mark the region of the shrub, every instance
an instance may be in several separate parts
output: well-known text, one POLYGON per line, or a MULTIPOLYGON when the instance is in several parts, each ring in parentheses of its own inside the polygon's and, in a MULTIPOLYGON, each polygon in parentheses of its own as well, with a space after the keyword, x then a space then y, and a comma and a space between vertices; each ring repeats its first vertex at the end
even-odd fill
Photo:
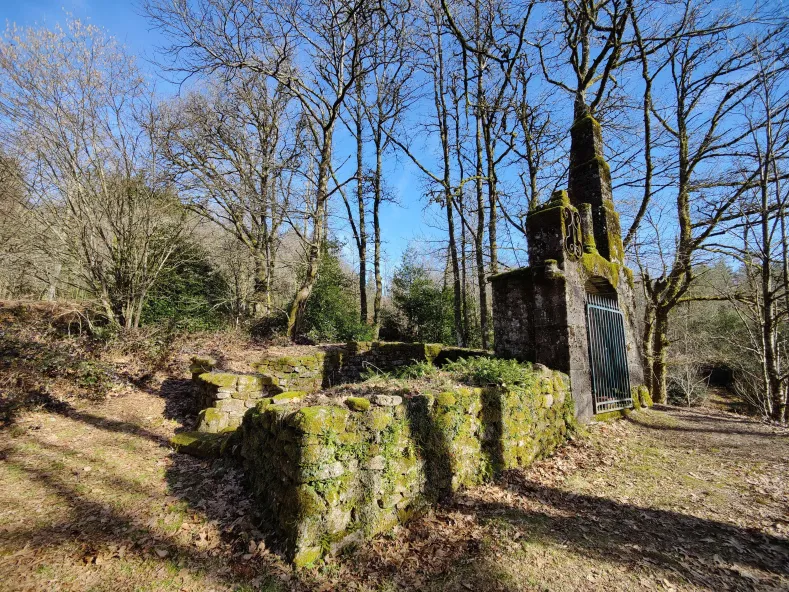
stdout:
POLYGON ((444 365, 444 369, 454 376, 458 381, 479 386, 499 385, 528 387, 534 383, 535 377, 531 364, 509 360, 485 357, 476 357, 466 359, 462 358, 454 362, 450 362, 444 365))
POLYGON ((382 336, 386 339, 419 342, 453 343, 455 339, 453 333, 453 296, 451 290, 438 284, 430 275, 429 271, 414 261, 416 255, 410 250, 404 254, 401 264, 395 271, 392 282, 392 297, 393 311, 387 311, 383 318, 382 336))
POLYGON ((418 363, 400 368, 395 374, 396 377, 402 379, 417 379, 436 376, 439 372, 438 368, 429 362, 418 362, 418 363))
POLYGON ((165 270, 150 293, 143 307, 142 324, 154 324, 167 323, 174 328, 190 332, 220 328, 226 321, 227 317, 224 305, 224 297, 226 290, 224 278, 208 261, 207 254, 197 245, 184 245, 182 254, 176 259, 184 261, 179 265, 165 270))
POLYGON ((287 328, 287 316, 283 313, 278 314, 272 314, 253 321, 249 328, 250 335, 255 339, 262 340, 271 340, 286 334, 287 328))
POLYGON ((703 404, 708 395, 709 374, 704 373, 698 364, 691 362, 673 364, 668 368, 667 394, 669 401, 674 404, 691 407, 703 404))
POLYGON ((338 254, 339 248, 335 243, 327 243, 323 250, 319 274, 306 305, 302 331, 313 342, 324 342, 362 340, 369 340, 372 335, 372 328, 361 321, 359 308, 355 291, 355 280, 351 275, 343 270, 338 254))

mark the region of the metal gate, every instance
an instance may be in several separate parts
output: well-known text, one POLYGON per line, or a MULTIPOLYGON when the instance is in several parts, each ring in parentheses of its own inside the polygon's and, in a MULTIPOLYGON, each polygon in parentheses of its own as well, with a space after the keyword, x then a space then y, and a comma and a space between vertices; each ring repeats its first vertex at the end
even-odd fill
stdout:
POLYGON ((586 311, 593 398, 594 414, 631 407, 632 404, 623 317, 622 313, 615 298, 594 294, 587 294, 586 311))

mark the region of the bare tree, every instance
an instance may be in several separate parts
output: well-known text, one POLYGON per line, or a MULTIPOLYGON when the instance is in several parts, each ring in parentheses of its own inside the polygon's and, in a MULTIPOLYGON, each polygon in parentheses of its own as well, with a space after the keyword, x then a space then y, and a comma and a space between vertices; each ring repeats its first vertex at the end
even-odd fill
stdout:
MULTIPOLYGON (((652 78, 663 71, 670 82, 660 89, 662 104, 650 99, 649 110, 666 136, 660 140, 671 166, 666 173, 676 194, 672 215, 678 229, 673 251, 657 236, 642 241, 637 250, 647 304, 645 311, 644 338, 648 385, 656 401, 663 402, 666 397, 666 357, 669 344, 668 332, 669 312, 685 298, 694 279, 693 263, 700 250, 710 239, 758 175, 754 172, 743 172, 734 159, 743 148, 743 140, 749 136, 750 129, 738 120, 738 110, 755 89, 753 43, 738 38, 737 26, 745 22, 725 13, 708 16, 702 7, 692 8, 688 5, 682 31, 650 57, 652 78), (662 247, 659 253, 651 251, 649 241, 662 247)), ((653 217, 647 215, 657 235, 664 234, 653 217)), ((655 188, 650 199, 662 194, 655 188)), ((756 43, 761 46, 767 36, 762 36, 756 43)))
POLYGON ((349 93, 355 88, 357 78, 372 70, 373 42, 381 26, 387 26, 387 20, 373 18, 382 8, 380 3, 369 0, 325 0, 270 2, 266 0, 223 0, 198 2, 151 0, 145 4, 149 16, 174 42, 167 50, 178 59, 176 68, 193 75, 216 71, 250 70, 275 79, 286 88, 300 104, 304 115, 304 124, 317 152, 312 213, 308 233, 302 236, 309 243, 303 279, 288 312, 288 334, 292 339, 299 333, 306 303, 318 274, 321 244, 325 238, 327 203, 331 194, 330 187, 335 130, 349 93))
POLYGON ((365 79, 360 75, 357 79, 353 94, 353 104, 351 108, 351 122, 346 122, 346 126, 355 140, 356 146, 355 192, 356 204, 356 216, 346 193, 339 182, 335 179, 347 210, 348 219, 357 248, 359 264, 358 272, 360 315, 361 322, 367 324, 369 320, 368 315, 367 274, 367 255, 368 235, 366 218, 367 186, 369 185, 366 173, 364 158, 365 135, 367 131, 365 127, 365 79))
POLYGON ((432 111, 430 119, 423 123, 423 128, 429 134, 437 134, 439 142, 438 172, 430 169, 411 147, 412 139, 405 129, 389 129, 384 131, 391 142, 406 154, 435 188, 429 189, 432 199, 441 205, 446 217, 448 237, 448 257, 450 264, 453 288, 453 304, 455 340, 458 345, 465 345, 463 321, 463 294, 456 233, 455 216, 457 206, 456 199, 470 179, 466 177, 453 181, 451 156, 452 146, 450 123, 451 108, 447 101, 449 86, 457 81, 450 70, 450 59, 447 53, 447 39, 449 35, 446 26, 446 19, 439 0, 426 4, 420 18, 421 27, 414 39, 414 50, 421 58, 415 63, 429 78, 432 87, 424 94, 429 95, 432 111))
POLYGON ((631 3, 626 0, 558 0, 555 7, 555 22, 560 23, 561 31, 558 44, 553 29, 549 29, 537 43, 541 65, 545 79, 551 84, 572 96, 574 104, 575 121, 586 115, 595 113, 611 87, 612 76, 621 63, 625 34, 631 11, 631 3), (561 76, 565 71, 564 65, 571 67, 564 80, 561 76))
POLYGON ((372 173, 373 193, 373 232, 374 250, 373 259, 375 286, 373 306, 373 337, 377 340, 380 330, 383 292, 381 219, 380 208, 387 198, 387 190, 384 178, 383 161, 384 155, 392 150, 391 133, 398 126, 403 124, 405 115, 415 96, 414 86, 409 84, 411 76, 410 67, 413 62, 413 58, 410 53, 411 17, 406 10, 402 10, 389 28, 383 28, 376 39, 377 51, 374 61, 376 65, 371 77, 374 82, 374 98, 368 102, 367 115, 373 144, 374 166, 372 173))
POLYGON ((363 322, 369 323, 367 279, 367 256, 370 236, 367 227, 368 204, 371 204, 372 226, 374 290, 373 298, 372 337, 377 340, 380 329, 383 286, 381 263, 381 249, 382 245, 380 207, 388 199, 384 176, 383 157, 391 147, 390 134, 400 122, 411 102, 413 91, 409 82, 413 61, 409 45, 413 19, 405 2, 400 1, 396 10, 376 15, 375 19, 389 19, 390 25, 378 27, 378 35, 371 41, 374 45, 373 70, 365 76, 360 76, 352 93, 350 121, 345 124, 356 143, 355 204, 352 208, 345 191, 341 191, 359 256, 360 315, 363 322), (371 143, 373 165, 366 164, 365 156, 371 143))
POLYGON ((786 89, 789 67, 782 51, 780 36, 774 36, 765 43, 755 40, 753 47, 756 75, 754 92, 743 105, 743 115, 749 131, 748 141, 739 159, 748 190, 733 210, 736 216, 728 229, 727 240, 708 245, 708 249, 733 257, 741 266, 743 281, 728 295, 748 338, 741 346, 749 359, 756 358, 760 370, 757 381, 763 392, 758 398, 766 414, 776 421, 786 421, 789 372, 786 359, 789 335, 787 331, 789 319, 789 258, 786 229, 786 209, 789 196, 785 181, 789 159, 789 93, 786 89), (731 240, 738 234, 742 240, 731 240), (753 181, 751 171, 757 171, 753 181))
POLYGON ((165 166, 180 189, 180 195, 190 209, 219 226, 245 246, 253 262, 254 289, 249 296, 253 316, 257 318, 270 314, 273 273, 283 225, 290 205, 295 170, 299 163, 299 150, 293 131, 295 114, 289 112, 290 94, 284 87, 257 73, 242 72, 227 80, 216 77, 204 92, 194 92, 179 100, 174 100, 160 108, 154 131, 165 166))
POLYGON ((38 222, 37 245, 53 259, 70 267, 60 281, 85 290, 99 303, 108 320, 127 329, 138 326, 145 299, 164 267, 170 265, 180 239, 190 230, 175 196, 160 186, 155 156, 139 118, 145 116, 149 89, 134 62, 114 40, 97 27, 69 19, 65 29, 9 28, 0 46, 0 113, 3 117, 2 138, 6 150, 16 158, 38 222))
POLYGON ((512 134, 508 121, 517 121, 512 112, 516 66, 521 62, 527 26, 535 2, 481 1, 447 3, 441 0, 448 27, 461 47, 465 104, 473 110, 474 126, 474 157, 476 212, 476 224, 472 233, 476 260, 479 295, 482 344, 486 349, 490 344, 490 309, 488 301, 487 273, 497 274, 499 265, 497 231, 499 219, 499 179, 498 166, 514 147, 509 140, 512 134), (487 251, 489 266, 485 266, 485 233, 487 229, 487 251))
POLYGON ((29 278, 30 248, 29 233, 28 228, 33 221, 25 207, 25 194, 20 168, 14 160, 0 154, 0 211, 4 212, 0 220, 0 258, 4 263, 0 272, 0 298, 9 298, 21 296, 30 286, 29 278))

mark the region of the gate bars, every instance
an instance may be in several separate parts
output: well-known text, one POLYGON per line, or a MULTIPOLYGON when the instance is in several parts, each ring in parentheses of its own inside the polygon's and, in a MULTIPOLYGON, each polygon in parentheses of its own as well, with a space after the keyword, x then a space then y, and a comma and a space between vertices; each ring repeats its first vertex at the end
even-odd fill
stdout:
POLYGON ((586 312, 593 397, 595 414, 632 407, 632 402, 623 317, 622 313, 615 298, 596 294, 587 293, 586 312))

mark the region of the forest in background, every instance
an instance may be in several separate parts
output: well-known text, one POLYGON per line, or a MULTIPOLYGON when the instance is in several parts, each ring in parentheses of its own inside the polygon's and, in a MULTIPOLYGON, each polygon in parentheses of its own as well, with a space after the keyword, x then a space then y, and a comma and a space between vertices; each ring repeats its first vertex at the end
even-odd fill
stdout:
POLYGON ((191 81, 177 97, 162 96, 135 56, 99 27, 69 17, 63 27, 8 27, 0 46, 0 297, 75 302, 95 338, 129 335, 148 325, 195 332, 237 327, 257 337, 328 342, 355 339, 422 340, 492 348, 489 275, 525 264, 525 220, 528 212, 568 185, 572 121, 590 115, 600 121, 630 266, 634 269, 650 388, 656 401, 699 402, 711 379, 721 380, 763 415, 787 422, 789 278, 789 241, 786 224, 789 99, 786 15, 773 5, 681 0, 442 0, 178 1, 148 0, 144 12, 171 44, 159 50, 161 75, 191 81), (392 162, 407 163, 420 172, 423 206, 442 239, 416 242, 386 276, 384 252, 391 226, 381 219, 381 206, 399 198, 391 181, 392 162))

